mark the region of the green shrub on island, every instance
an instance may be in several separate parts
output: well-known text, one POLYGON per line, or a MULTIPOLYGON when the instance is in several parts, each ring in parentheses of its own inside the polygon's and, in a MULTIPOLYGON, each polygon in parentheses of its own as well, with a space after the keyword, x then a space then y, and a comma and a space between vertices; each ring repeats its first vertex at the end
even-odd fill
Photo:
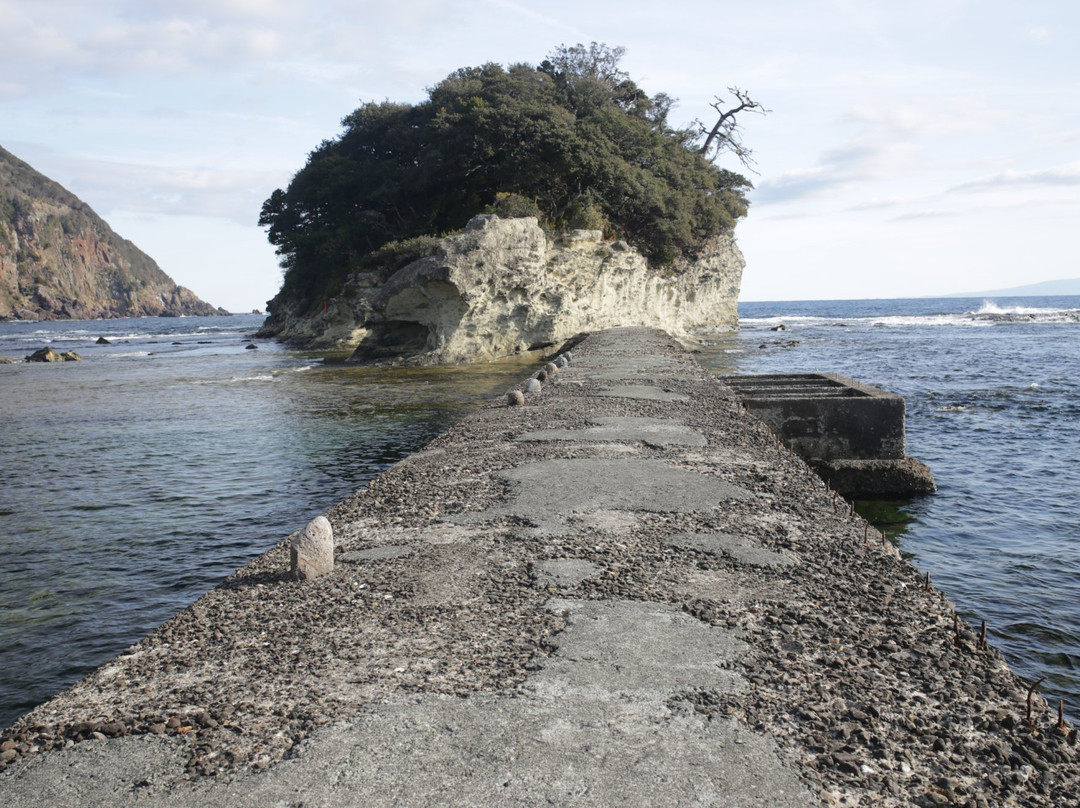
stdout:
POLYGON ((460 230, 476 213, 493 212, 503 217, 535 216, 547 230, 594 229, 629 242, 655 264, 668 265, 682 256, 692 257, 711 237, 730 230, 747 211, 746 190, 752 186, 744 176, 715 166, 708 157, 710 137, 702 147, 703 125, 679 129, 667 122, 673 99, 662 93, 649 98, 618 66, 624 50, 596 44, 557 48, 540 66, 491 64, 459 69, 428 91, 428 99, 417 104, 367 102, 343 119, 343 133, 319 145, 285 190, 277 189, 264 203, 259 220, 280 257, 285 276, 278 298, 312 305, 359 267, 400 266, 404 258, 426 254, 431 238, 460 230))

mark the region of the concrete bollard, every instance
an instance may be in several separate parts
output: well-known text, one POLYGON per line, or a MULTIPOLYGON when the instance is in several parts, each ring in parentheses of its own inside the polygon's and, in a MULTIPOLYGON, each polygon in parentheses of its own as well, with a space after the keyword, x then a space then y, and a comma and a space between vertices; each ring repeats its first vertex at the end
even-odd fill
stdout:
POLYGON ((538 393, 542 390, 542 386, 541 382, 534 378, 530 378, 525 384, 524 391, 527 393, 538 393))
POLYGON ((525 402, 523 393, 519 390, 512 390, 507 393, 507 406, 519 406, 524 404, 525 402))
POLYGON ((544 369, 548 375, 549 379, 553 379, 558 373, 558 367, 554 363, 550 362, 545 365, 544 369))
POLYGON ((565 355, 560 355, 555 359, 554 363, 556 367, 560 369, 564 368, 568 365, 569 361, 565 355))
POLYGON ((543 383, 547 381, 547 374, 545 370, 541 370, 537 372, 535 377, 539 382, 543 383))
POLYGON ((318 516, 309 523, 292 543, 290 552, 292 572, 298 580, 309 580, 331 572, 334 565, 334 542, 331 524, 325 516, 318 516))

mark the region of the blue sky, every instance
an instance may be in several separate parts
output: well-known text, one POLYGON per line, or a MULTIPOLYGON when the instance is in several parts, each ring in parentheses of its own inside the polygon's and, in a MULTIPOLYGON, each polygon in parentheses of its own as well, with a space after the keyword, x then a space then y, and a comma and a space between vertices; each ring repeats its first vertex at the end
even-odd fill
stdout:
POLYGON ((748 300, 919 296, 998 288, 1080 275, 1073 234, 1080 219, 1080 5, 1069 0, 1019 2, 960 0, 740 0, 599 3, 503 0, 313 0, 0 0, 0 144, 85 200, 121 234, 152 255, 169 275, 210 302, 238 312, 263 307, 281 282, 276 257, 256 223, 262 201, 303 165, 308 151, 340 131, 340 119, 365 100, 420 101, 428 88, 456 68, 491 62, 538 62, 557 45, 596 41, 627 48, 623 66, 650 95, 663 91, 679 99, 673 122, 709 118, 709 103, 733 85, 746 89, 773 112, 745 118, 745 139, 757 160, 750 215, 736 231, 747 260, 742 298, 748 300))

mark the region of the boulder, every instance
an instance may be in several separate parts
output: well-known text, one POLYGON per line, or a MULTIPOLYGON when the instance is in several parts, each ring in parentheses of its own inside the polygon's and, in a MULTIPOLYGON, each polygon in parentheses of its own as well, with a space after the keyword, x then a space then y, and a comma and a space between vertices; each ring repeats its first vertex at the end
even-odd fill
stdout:
POLYGON ((298 580, 309 580, 331 572, 334 565, 334 544, 332 527, 326 516, 318 516, 309 523, 292 542, 290 554, 291 558, 291 571, 298 580))
POLYGON ((60 362, 65 361, 64 356, 50 347, 44 347, 25 357, 25 362, 60 362))

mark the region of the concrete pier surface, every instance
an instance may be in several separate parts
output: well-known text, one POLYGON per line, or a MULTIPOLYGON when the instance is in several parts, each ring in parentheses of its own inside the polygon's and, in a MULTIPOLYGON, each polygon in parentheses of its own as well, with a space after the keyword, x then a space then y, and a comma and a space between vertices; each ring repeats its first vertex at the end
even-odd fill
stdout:
POLYGON ((616 329, 593 334, 573 348, 571 361, 517 407, 496 400, 328 512, 337 551, 333 572, 302 582, 291 575, 288 538, 110 663, 0 733, 0 804, 5 806, 128 805, 350 806, 777 806, 857 805, 1060 806, 1080 804, 1076 735, 1038 691, 1019 680, 943 595, 739 405, 731 391, 663 333, 645 329, 616 329))

